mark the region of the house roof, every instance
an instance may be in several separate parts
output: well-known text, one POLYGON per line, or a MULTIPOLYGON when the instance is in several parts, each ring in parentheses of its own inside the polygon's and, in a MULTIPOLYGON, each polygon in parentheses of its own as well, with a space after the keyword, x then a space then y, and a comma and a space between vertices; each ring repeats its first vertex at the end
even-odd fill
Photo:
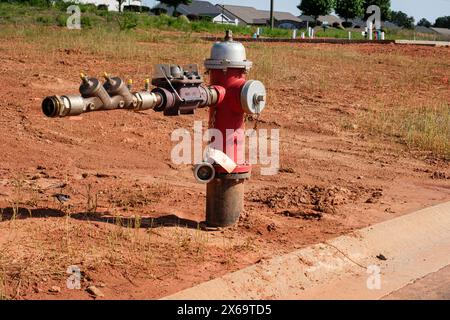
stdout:
MULTIPOLYGON (((187 5, 180 4, 177 8, 177 12, 184 15, 189 15, 208 16, 215 17, 222 13, 220 9, 211 3, 207 1, 197 1, 193 0, 191 4, 187 5)), ((161 3, 154 7, 154 9, 162 9, 166 10, 169 15, 173 15, 173 8, 161 3)))
POLYGON ((381 25, 383 28, 392 29, 399 29, 402 27, 400 27, 396 24, 389 21, 383 21, 382 20, 381 25))
POLYGON ((365 20, 361 19, 363 18, 361 18, 356 17, 358 18, 348 19, 349 22, 353 23, 353 25, 361 27, 365 27, 367 25, 365 20))
POLYGON ((444 28, 438 28, 432 27, 434 28, 429 28, 440 34, 445 36, 450 37, 450 29, 444 28))
POLYGON ((311 16, 305 15, 301 15, 297 17, 303 22, 315 22, 315 19, 311 16))
POLYGON ((317 20, 322 22, 327 22, 331 25, 335 23, 342 23, 344 20, 334 15, 327 15, 323 16, 319 16, 317 20))
MULTIPOLYGON (((217 7, 221 10, 223 8, 227 12, 238 18, 248 24, 259 24, 265 21, 266 22, 270 19, 270 11, 266 10, 258 10, 252 7, 245 6, 225 5, 219 5, 218 3, 217 7)), ((293 21, 298 22, 302 22, 299 18, 288 12, 284 12, 274 11, 274 19, 278 21, 285 20, 293 21)))
POLYGON ((436 34, 437 32, 431 28, 430 28, 423 26, 415 26, 414 30, 417 32, 422 33, 429 33, 436 34))

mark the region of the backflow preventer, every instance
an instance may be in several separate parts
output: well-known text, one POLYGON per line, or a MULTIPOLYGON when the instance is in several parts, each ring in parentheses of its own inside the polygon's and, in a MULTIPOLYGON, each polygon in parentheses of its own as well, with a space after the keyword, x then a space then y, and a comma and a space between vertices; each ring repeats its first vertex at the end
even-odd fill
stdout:
POLYGON ((210 227, 225 227, 236 223, 243 208, 244 181, 250 177, 251 166, 245 162, 243 143, 245 138, 244 127, 244 114, 259 114, 264 109, 266 101, 265 87, 260 81, 252 80, 247 81, 245 75, 252 66, 252 62, 246 59, 245 47, 240 43, 233 41, 231 31, 227 31, 224 41, 215 43, 212 48, 210 58, 205 60, 204 64, 210 75, 210 85, 206 86, 196 64, 183 67, 176 65, 157 65, 152 83, 155 88, 150 90, 148 80, 143 91, 131 93, 131 83, 126 84, 122 79, 104 74, 105 81, 102 85, 98 79, 81 75, 80 95, 47 96, 42 103, 43 113, 49 117, 62 117, 79 115, 86 112, 117 109, 140 110, 151 109, 162 112, 168 116, 175 116, 194 113, 196 108, 209 107, 209 128, 221 133, 219 141, 212 138, 209 149, 213 155, 203 163, 195 165, 194 172, 197 181, 207 184, 206 216, 206 225, 210 227))

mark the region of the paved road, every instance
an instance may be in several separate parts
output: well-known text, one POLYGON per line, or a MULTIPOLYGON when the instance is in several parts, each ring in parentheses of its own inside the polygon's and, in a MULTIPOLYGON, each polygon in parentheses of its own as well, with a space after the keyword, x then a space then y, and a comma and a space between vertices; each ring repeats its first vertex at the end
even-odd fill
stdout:
POLYGON ((434 299, 443 300, 450 300, 450 266, 448 266, 435 273, 430 274, 425 277, 390 294, 383 299, 391 300, 403 299, 430 300, 434 299))

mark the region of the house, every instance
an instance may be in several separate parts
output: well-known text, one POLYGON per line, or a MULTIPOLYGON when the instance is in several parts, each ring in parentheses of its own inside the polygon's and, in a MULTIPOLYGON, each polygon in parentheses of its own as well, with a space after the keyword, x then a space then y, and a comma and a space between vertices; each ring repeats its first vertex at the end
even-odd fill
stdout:
POLYGON ((317 20, 323 25, 335 26, 336 25, 341 25, 344 20, 334 15, 326 15, 324 16, 319 16, 317 20))
MULTIPOLYGON (((245 6, 227 5, 223 5, 217 4, 216 6, 226 15, 237 19, 239 25, 244 25, 265 26, 270 23, 270 11, 266 10, 259 10, 252 7, 245 6)), ((290 13, 284 12, 274 11, 274 23, 276 27, 290 29, 301 28, 302 20, 290 13)))
POLYGON ((314 17, 306 15, 301 15, 297 17, 301 20, 301 23, 300 28, 306 28, 310 26, 314 25, 315 21, 314 17))
MULTIPOLYGON (((191 19, 205 18, 215 23, 228 24, 236 24, 235 18, 222 12, 218 7, 207 1, 192 1, 192 3, 188 5, 178 5, 176 13, 179 15, 184 15, 191 19)), ((156 6, 152 8, 152 12, 154 12, 157 14, 165 13, 169 15, 174 15, 174 8, 161 3, 156 6)))
MULTIPOLYGON (((110 11, 119 11, 119 5, 117 0, 78 0, 79 3, 86 4, 93 4, 97 6, 101 5, 102 6, 106 6, 109 12, 110 11)), ((122 9, 126 6, 142 6, 142 1, 140 0, 125 0, 122 4, 122 9)))
POLYGON ((389 21, 382 21, 381 24, 382 29, 387 29, 396 30, 401 29, 401 27, 394 23, 389 21))
POLYGON ((450 29, 444 28, 439 28, 431 27, 433 28, 429 28, 431 29, 440 35, 450 39, 450 29))
MULTIPOLYGON (((365 29, 367 26, 367 21, 360 17, 361 18, 358 18, 348 19, 348 23, 352 23, 352 28, 359 29, 365 29)), ((400 29, 400 27, 394 23, 387 21, 381 21, 381 25, 382 29, 392 29, 390 30, 400 29)))
MULTIPOLYGON (((333 15, 327 15, 323 16, 319 16, 317 19, 318 24, 323 25, 333 26, 340 25, 345 21, 337 16, 333 15)), ((306 27, 309 23, 309 25, 316 23, 316 21, 314 17, 307 15, 301 15, 297 17, 302 21, 302 27, 306 27)))
MULTIPOLYGON (((367 20, 364 20, 364 18, 354 18, 352 19, 348 19, 348 22, 352 23, 352 27, 356 29, 365 29, 367 26, 367 20)), ((394 23, 387 21, 381 21, 381 25, 382 29, 390 29, 392 30, 396 29, 400 29, 400 27, 394 23)))
POLYGON ((307 15, 302 15, 298 16, 298 17, 301 21, 305 23, 307 22, 311 23, 315 22, 315 21, 314 17, 307 15))
POLYGON ((351 23, 353 28, 358 29, 364 29, 367 25, 367 21, 362 18, 355 18, 351 19, 348 19, 348 22, 351 23))
POLYGON ((414 31, 418 33, 429 34, 438 34, 438 32, 437 32, 431 28, 430 28, 423 26, 415 26, 414 30, 416 30, 414 31))

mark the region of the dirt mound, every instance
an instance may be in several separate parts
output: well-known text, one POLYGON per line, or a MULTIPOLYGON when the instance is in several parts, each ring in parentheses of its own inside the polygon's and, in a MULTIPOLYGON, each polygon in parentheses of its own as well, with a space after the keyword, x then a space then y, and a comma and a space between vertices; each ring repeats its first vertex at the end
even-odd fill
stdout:
POLYGON ((281 209, 285 210, 300 209, 308 211, 313 211, 323 213, 333 214, 337 212, 338 207, 349 202, 354 202, 361 196, 359 191, 337 186, 325 187, 304 185, 306 186, 284 187, 275 188, 267 187, 253 192, 248 196, 250 201, 256 202, 260 202, 273 209, 281 209))

